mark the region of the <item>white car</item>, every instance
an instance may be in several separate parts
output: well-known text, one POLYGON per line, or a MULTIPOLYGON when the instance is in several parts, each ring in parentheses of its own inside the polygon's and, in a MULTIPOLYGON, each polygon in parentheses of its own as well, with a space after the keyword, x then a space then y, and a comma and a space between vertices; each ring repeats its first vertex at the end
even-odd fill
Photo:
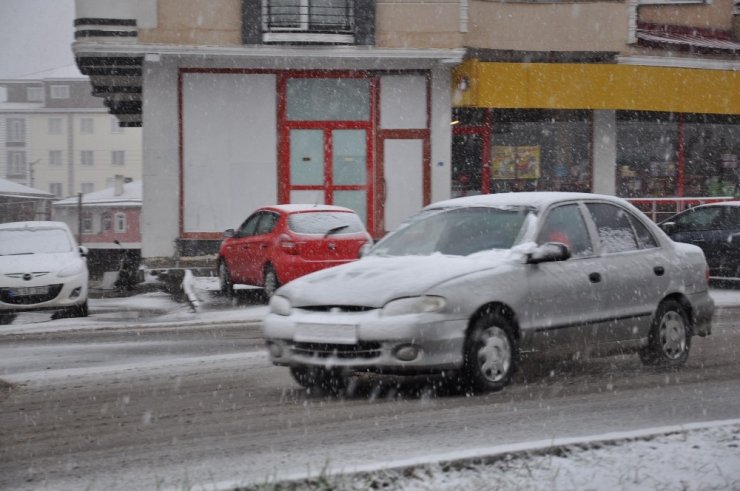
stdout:
POLYGON ((5 324, 12 322, 17 312, 44 310, 56 310, 66 316, 88 316, 88 283, 89 277, 86 259, 86 249, 77 245, 75 239, 68 226, 64 222, 42 221, 29 221, 0 224, 0 323, 5 324))
POLYGON ((272 363, 288 367, 298 383, 307 387, 341 388, 350 373, 366 371, 397 374, 438 373, 451 376, 452 382, 475 391, 499 390, 509 382, 520 358, 558 353, 563 355, 638 352, 645 365, 679 366, 687 360, 692 336, 710 334, 714 303, 708 293, 708 267, 701 248, 673 241, 641 212, 620 198, 593 194, 535 192, 498 194, 455 199, 430 205, 375 245, 360 261, 304 276, 276 290, 263 328, 272 363))

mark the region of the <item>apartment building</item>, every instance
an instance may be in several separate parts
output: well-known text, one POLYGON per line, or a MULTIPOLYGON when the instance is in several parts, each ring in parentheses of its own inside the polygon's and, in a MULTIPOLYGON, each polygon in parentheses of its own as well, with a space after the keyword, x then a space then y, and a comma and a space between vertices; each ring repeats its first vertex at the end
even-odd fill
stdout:
POLYGON ((90 76, 94 90, 123 125, 143 127, 143 257, 154 258, 214 251, 223 230, 239 224, 254 208, 268 203, 307 202, 346 205, 358 211, 377 238, 427 203, 452 196, 523 189, 574 189, 625 195, 682 195, 720 169, 733 169, 738 154, 740 106, 737 7, 732 1, 654 0, 567 2, 554 1, 398 0, 77 0, 74 49, 81 72, 90 76))
POLYGON ((89 80, 78 73, 76 77, 50 73, 47 79, 30 79, 0 80, 0 87, 4 88, 5 100, 0 103, 0 177, 27 186, 46 191, 59 198, 97 191, 113 185, 116 174, 140 180, 142 167, 141 128, 122 128, 118 120, 108 112, 103 99, 93 96, 89 80))

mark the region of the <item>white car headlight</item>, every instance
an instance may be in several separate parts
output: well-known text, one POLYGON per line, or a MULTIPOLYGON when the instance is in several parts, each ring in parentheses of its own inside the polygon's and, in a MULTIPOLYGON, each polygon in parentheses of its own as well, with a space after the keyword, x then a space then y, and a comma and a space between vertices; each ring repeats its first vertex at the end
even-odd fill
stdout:
POLYGON ((286 316, 290 315, 292 311, 292 307, 290 302, 287 298, 282 296, 275 295, 270 298, 269 304, 269 308, 270 312, 279 315, 286 316))
POLYGON ((446 304, 445 298, 438 296, 428 296, 423 296, 402 298, 390 301, 381 309, 381 314, 386 316, 436 312, 442 310, 446 304))
POLYGON ((83 272, 83 262, 78 260, 56 272, 58 277, 67 277, 77 275, 83 272))

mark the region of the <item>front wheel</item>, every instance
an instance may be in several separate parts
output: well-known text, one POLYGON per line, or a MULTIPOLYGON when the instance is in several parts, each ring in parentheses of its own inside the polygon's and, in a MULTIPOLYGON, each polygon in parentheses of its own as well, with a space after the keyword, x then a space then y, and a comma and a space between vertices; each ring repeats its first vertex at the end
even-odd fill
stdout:
POLYGON ((473 392, 488 392, 501 390, 510 383, 518 358, 518 345, 514 333, 514 323, 499 311, 493 311, 483 316, 476 321, 469 333, 465 345, 463 375, 466 383, 473 392))
POLYGON ((226 296, 229 297, 233 296, 234 292, 234 287, 231 279, 230 274, 228 267, 224 260, 219 263, 218 271, 220 288, 221 293, 226 296))
POLYGON ((273 295, 280 285, 275 271, 272 266, 269 265, 265 267, 263 283, 264 287, 264 295, 268 301, 273 295))
POLYGON ((645 365, 671 367, 676 367, 684 364, 688 358, 691 342, 690 324, 684 308, 678 301, 669 300, 660 304, 655 315, 648 338, 648 345, 639 352, 640 358, 645 365))

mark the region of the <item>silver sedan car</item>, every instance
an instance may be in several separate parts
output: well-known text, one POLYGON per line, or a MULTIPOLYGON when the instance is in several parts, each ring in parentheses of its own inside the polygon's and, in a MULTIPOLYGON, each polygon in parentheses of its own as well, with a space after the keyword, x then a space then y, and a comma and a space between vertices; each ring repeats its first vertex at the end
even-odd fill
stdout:
POLYGON ((309 389, 340 390, 352 373, 366 371, 394 374, 443 373, 473 392, 499 390, 509 383, 521 357, 554 354, 566 356, 637 352, 646 365, 679 366, 687 360, 693 335, 710 335, 714 304, 708 293, 707 262, 697 246, 674 242, 641 212, 622 199, 603 195, 578 193, 534 192, 487 195, 454 199, 429 205, 372 247, 361 260, 305 276, 280 288, 270 302, 270 312, 264 322, 264 334, 272 363, 289 368, 296 381, 309 389))

